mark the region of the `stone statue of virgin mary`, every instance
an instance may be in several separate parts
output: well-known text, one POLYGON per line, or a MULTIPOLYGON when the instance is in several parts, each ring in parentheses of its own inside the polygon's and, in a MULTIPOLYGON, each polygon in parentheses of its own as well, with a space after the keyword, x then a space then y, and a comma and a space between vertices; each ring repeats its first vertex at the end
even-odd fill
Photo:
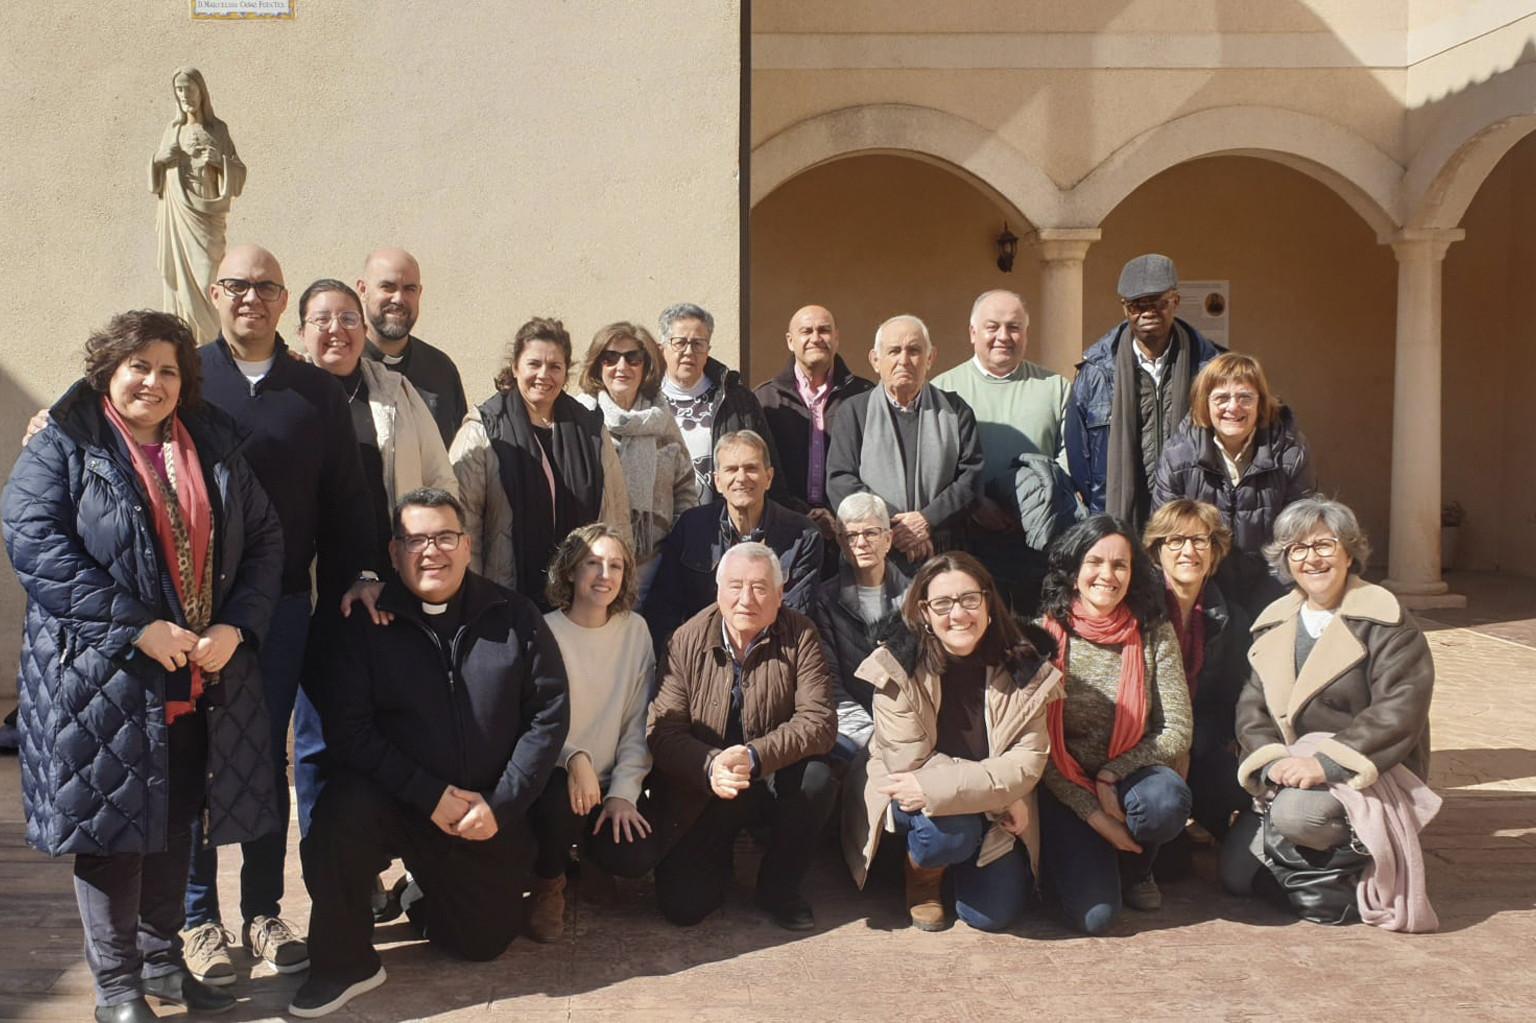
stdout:
POLYGON ((226 220, 232 198, 241 194, 247 171, 237 154, 226 124, 215 116, 204 78, 198 69, 184 66, 172 75, 178 116, 166 127, 150 167, 150 188, 158 197, 157 239, 166 310, 174 312, 192 326, 200 342, 210 342, 219 332, 219 321, 209 293, 212 277, 225 252, 226 220))

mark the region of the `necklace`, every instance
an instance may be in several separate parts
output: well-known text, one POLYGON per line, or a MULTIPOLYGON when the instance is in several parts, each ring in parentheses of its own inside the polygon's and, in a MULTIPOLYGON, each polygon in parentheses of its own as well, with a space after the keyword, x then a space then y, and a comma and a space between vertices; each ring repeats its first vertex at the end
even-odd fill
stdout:
POLYGON ((349 404, 356 398, 363 384, 364 380, 362 374, 359 373, 357 382, 348 397, 349 404))

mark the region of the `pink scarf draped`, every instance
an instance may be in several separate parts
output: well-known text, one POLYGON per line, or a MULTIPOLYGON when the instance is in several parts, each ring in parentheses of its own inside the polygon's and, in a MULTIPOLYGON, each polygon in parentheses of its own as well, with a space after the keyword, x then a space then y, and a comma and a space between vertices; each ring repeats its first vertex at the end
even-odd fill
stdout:
MULTIPOLYGON (((1050 614, 1043 617, 1044 628, 1057 642, 1057 655, 1053 662, 1064 676, 1070 635, 1075 635, 1099 645, 1119 645, 1121 649, 1121 668, 1116 697, 1116 714, 1108 750, 1108 759, 1112 760, 1138 744, 1144 735, 1148 709, 1143 640, 1137 622, 1122 602, 1111 615, 1100 618, 1085 616, 1081 599, 1074 599, 1070 614, 1070 634, 1050 614)), ((1090 792, 1095 792, 1095 785, 1067 749, 1064 734, 1064 701, 1058 700, 1048 705, 1048 727, 1051 743, 1051 757, 1057 768, 1068 780, 1090 792)))
MULTIPOLYGON (((164 492, 169 482, 161 477, 108 397, 103 395, 102 404, 106 417, 124 440, 136 472, 150 501, 158 543, 183 610, 188 616, 188 627, 201 633, 208 623, 195 623, 192 609, 201 600, 206 600, 211 595, 188 591, 189 586, 196 587, 209 576, 206 571, 212 535, 212 510, 195 445, 179 418, 173 413, 163 426, 163 452, 174 482, 173 492, 190 549, 190 581, 180 570, 179 546, 164 492)), ((192 710, 203 689, 204 683, 201 668, 189 663, 191 678, 191 701, 166 701, 166 723, 192 710)))

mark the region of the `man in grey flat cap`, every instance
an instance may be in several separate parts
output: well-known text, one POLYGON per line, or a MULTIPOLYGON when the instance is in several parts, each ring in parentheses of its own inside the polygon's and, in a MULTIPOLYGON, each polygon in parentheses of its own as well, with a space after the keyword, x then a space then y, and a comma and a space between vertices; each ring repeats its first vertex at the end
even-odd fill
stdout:
POLYGON ((1179 305, 1176 268, 1167 255, 1145 254, 1130 260, 1122 270, 1117 288, 1126 318, 1086 350, 1072 386, 1065 422, 1065 442, 1070 474, 1091 513, 1107 512, 1127 522, 1139 533, 1150 514, 1152 481, 1163 444, 1188 411, 1190 385, 1201 368, 1224 350, 1175 315, 1179 305), (1135 385, 1117 387, 1117 380, 1135 385))

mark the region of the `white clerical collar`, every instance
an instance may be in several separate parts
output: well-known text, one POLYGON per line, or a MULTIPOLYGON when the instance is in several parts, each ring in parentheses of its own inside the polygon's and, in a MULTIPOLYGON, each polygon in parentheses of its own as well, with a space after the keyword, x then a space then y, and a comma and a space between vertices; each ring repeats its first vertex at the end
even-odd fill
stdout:
POLYGON ((421 608, 423 613, 430 616, 436 616, 444 614, 448 608, 448 603, 435 604, 422 601, 421 608))

